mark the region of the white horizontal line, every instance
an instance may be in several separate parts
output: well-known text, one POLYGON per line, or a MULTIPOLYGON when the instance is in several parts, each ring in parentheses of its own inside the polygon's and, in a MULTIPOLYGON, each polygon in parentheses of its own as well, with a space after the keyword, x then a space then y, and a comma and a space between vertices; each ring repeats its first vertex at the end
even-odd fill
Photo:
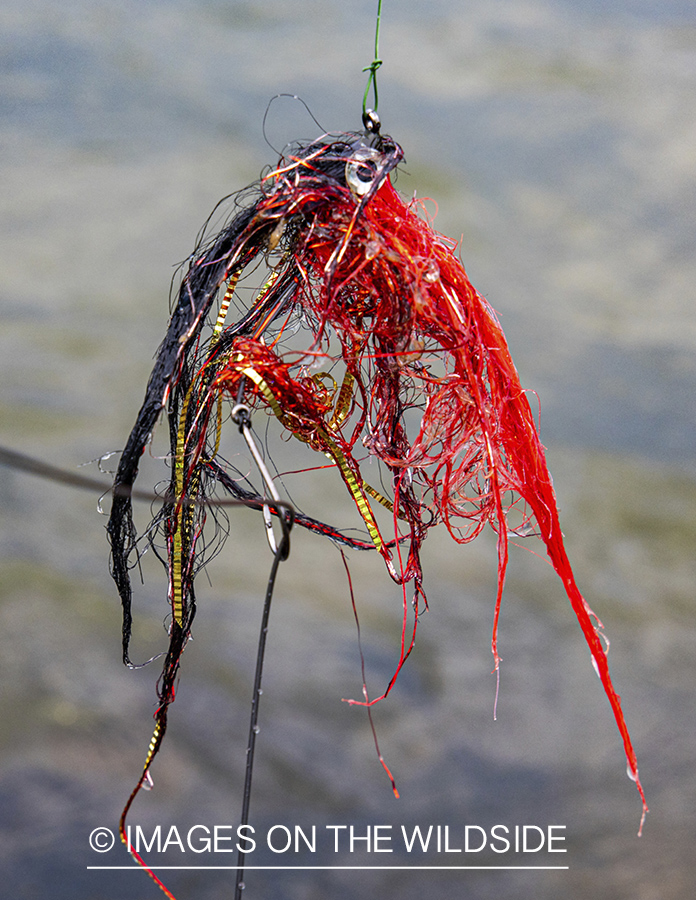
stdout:
MULTIPOLYGON (((260 866, 246 865, 242 867, 237 866, 147 866, 151 871, 172 870, 195 870, 199 871, 214 870, 228 870, 235 871, 242 868, 246 871, 255 870, 371 870, 407 870, 432 871, 488 870, 568 870, 570 866, 436 866, 432 865, 424 866, 409 865, 399 866, 378 865, 374 866, 260 866)), ((135 865, 127 866, 88 866, 87 870, 126 870, 143 871, 142 867, 135 865)))

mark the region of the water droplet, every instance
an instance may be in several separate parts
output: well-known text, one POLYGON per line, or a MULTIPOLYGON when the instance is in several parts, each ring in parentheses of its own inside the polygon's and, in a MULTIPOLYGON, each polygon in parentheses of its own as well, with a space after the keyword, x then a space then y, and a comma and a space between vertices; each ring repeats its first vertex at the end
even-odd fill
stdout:
POLYGON ((256 724, 253 728, 253 730, 254 734, 258 734, 260 731, 260 727, 257 725, 256 724))
POLYGON ((598 664, 594 656, 591 656, 591 661, 594 669, 598 677, 601 679, 601 676, 598 664))
POLYGON ((630 780, 637 783, 638 777, 638 771, 636 768, 635 772, 632 770, 630 764, 627 764, 627 774, 630 780))
POLYGON ((433 283, 439 280, 440 276, 440 271, 439 266, 431 259, 426 266, 423 273, 423 280, 429 283, 433 283))
POLYGON ((240 881, 238 886, 239 890, 244 890, 245 888, 245 883, 242 881, 240 881))
POLYGON ((372 260, 380 253, 381 247, 380 243, 377 241, 369 241, 365 247, 365 256, 367 260, 372 260))
POLYGON ((263 694, 263 689, 261 688, 259 688, 257 692, 259 696, 263 694))

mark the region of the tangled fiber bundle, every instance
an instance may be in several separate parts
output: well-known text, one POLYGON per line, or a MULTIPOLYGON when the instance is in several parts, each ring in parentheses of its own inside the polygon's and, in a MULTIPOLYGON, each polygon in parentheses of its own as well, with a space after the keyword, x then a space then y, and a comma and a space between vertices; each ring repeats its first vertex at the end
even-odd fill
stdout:
POLYGON ((146 779, 163 737, 183 651, 189 638, 196 607, 194 577, 211 551, 202 538, 212 496, 224 493, 264 511, 271 540, 274 522, 288 523, 290 507, 243 486, 220 454, 220 432, 229 417, 243 429, 257 409, 277 418, 285 433, 328 458, 345 484, 367 533, 363 541, 297 512, 295 522, 344 544, 380 553, 390 577, 404 588, 402 651, 386 695, 414 644, 419 611, 426 605, 419 551, 430 527, 442 522, 457 543, 471 542, 488 523, 497 533, 498 577, 492 648, 498 670, 497 626, 508 558, 509 515, 515 506, 516 529, 534 523, 576 615, 621 733, 630 774, 646 807, 634 751, 608 668, 602 625, 578 590, 563 542, 553 488, 533 416, 495 314, 470 283, 452 242, 435 232, 418 202, 404 202, 389 177, 404 154, 389 137, 368 133, 331 136, 289 150, 259 182, 236 197, 233 216, 214 238, 204 236, 189 262, 137 421, 121 458, 109 526, 113 572, 123 604, 123 654, 128 665, 132 597, 129 573, 138 550, 129 494, 137 475, 140 458, 164 409, 169 423, 171 484, 148 535, 159 534, 165 551, 171 609, 170 642, 160 681, 156 726, 142 775, 128 806, 146 779), (378 489, 365 478, 366 462, 377 459, 382 476, 378 489), (389 531, 379 525, 375 510, 386 507, 389 531))

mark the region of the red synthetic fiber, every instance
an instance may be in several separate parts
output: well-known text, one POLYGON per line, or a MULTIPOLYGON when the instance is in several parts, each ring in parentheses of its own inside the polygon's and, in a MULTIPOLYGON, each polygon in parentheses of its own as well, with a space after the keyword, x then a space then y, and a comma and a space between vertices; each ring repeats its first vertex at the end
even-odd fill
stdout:
MULTIPOLYGON (((564 545, 553 486, 532 413, 499 323, 489 305, 473 288, 449 241, 436 233, 413 205, 406 204, 387 179, 356 221, 353 197, 335 198, 329 215, 315 217, 313 231, 299 255, 300 268, 309 274, 302 305, 316 316, 316 346, 329 323, 338 335, 349 370, 361 381, 360 368, 370 356, 371 382, 362 379, 363 389, 371 395, 366 446, 393 470, 419 470, 432 493, 432 505, 457 541, 469 541, 489 522, 498 533, 498 587, 492 647, 498 669, 497 625, 508 556, 504 494, 510 490, 522 497, 533 514, 553 566, 562 581, 589 648, 621 733, 629 770, 646 808, 636 759, 617 693, 611 681, 605 650, 598 632, 602 627, 578 589, 564 545), (421 388, 428 398, 418 435, 411 445, 382 434, 380 424, 391 420, 393 405, 412 357, 434 341, 441 347, 446 375, 436 379, 420 373, 421 388)), ((420 564, 412 559, 409 575, 420 578, 420 564)), ((316 202, 315 194, 302 196, 298 204, 316 202)))

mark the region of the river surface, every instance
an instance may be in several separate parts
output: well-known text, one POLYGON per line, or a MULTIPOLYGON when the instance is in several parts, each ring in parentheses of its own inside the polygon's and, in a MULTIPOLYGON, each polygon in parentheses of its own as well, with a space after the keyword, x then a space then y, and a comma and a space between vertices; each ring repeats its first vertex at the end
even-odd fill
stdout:
MULTIPOLYGON (((424 563, 430 609, 421 621, 418 644, 390 697, 374 710, 378 739, 402 795, 396 801, 378 761, 365 711, 340 702, 362 691, 355 625, 341 555, 315 535, 295 534, 291 558, 281 568, 271 623, 251 819, 260 842, 250 866, 324 866, 313 870, 250 869, 245 882, 248 900, 399 898, 682 900, 696 884, 696 660, 696 6, 685 0, 384 1, 378 80, 382 125, 406 150, 398 190, 437 201, 437 229, 459 240, 469 277, 499 313, 524 384, 541 398, 541 427, 577 579, 611 639, 611 668, 636 748, 651 811, 639 840, 640 799, 627 776, 619 734, 560 583, 542 557, 514 548, 499 634, 503 664, 496 722, 490 644, 496 560, 491 534, 464 548, 433 532, 425 544, 424 563), (496 826, 558 826, 566 852, 454 852, 496 826), (273 853, 264 838, 274 824, 318 834, 316 851, 273 853), (358 836, 379 825, 390 855, 348 840, 350 826, 358 836), (435 828, 428 851, 403 846, 416 825, 435 828), (419 870, 416 866, 497 866, 495 870, 419 870), (386 872, 332 866, 404 866, 386 872), (568 867, 519 871, 513 866, 568 867)), ((300 103, 274 94, 298 94, 327 132, 358 129, 366 66, 372 58, 375 3, 358 0, 151 0, 144 2, 4 0, 0 13, 0 443, 65 468, 101 477, 92 459, 122 448, 141 401, 155 351, 167 325, 169 281, 217 199, 254 181, 288 141, 315 137, 320 129, 300 103)), ((152 727, 158 664, 131 672, 120 664, 120 606, 108 572, 108 549, 97 496, 0 468, 0 867, 7 897, 106 900, 162 896, 141 871, 87 867, 130 865, 123 848, 94 853, 87 840, 98 826, 116 830, 120 810, 140 774, 152 727)), ((270 556, 256 515, 232 514, 229 543, 198 581, 199 610, 164 748, 153 769, 155 789, 139 798, 131 820, 148 835, 238 823, 255 646, 270 556)), ((386 684, 398 656, 401 601, 377 559, 350 554, 368 682, 374 693, 386 684)), ((144 658, 165 647, 166 589, 160 567, 146 559, 137 593, 134 656, 144 658)), ((351 500, 327 474, 297 483, 304 510, 342 525, 357 526, 351 500)), ((159 872, 179 900, 232 897, 233 871, 189 869, 159 872)), ((232 866, 235 854, 184 852, 175 843, 152 862, 172 866, 232 866)), ((144 486, 162 477, 154 459, 143 468, 144 486)))

